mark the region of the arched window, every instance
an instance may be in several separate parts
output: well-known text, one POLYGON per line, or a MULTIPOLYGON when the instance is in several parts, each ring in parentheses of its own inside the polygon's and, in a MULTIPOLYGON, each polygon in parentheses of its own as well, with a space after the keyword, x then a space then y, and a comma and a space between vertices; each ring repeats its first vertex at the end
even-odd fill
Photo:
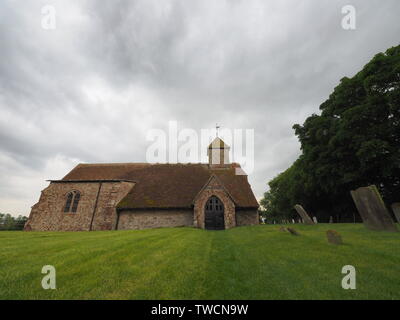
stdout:
POLYGON ((80 192, 78 191, 72 191, 67 194, 66 204, 65 202, 64 212, 71 212, 75 213, 77 211, 78 205, 80 198, 80 192))
POLYGON ((70 210, 71 205, 74 195, 73 191, 72 193, 71 191, 69 194, 68 192, 67 198, 64 209, 64 212, 69 212, 70 210))

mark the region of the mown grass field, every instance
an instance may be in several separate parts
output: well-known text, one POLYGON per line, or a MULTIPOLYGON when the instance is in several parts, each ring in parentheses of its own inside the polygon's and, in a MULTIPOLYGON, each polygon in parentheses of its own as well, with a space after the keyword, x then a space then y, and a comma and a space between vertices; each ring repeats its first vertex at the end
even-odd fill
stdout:
POLYGON ((298 237, 278 231, 279 226, 264 225, 238 228, 222 231, 208 231, 191 228, 158 229, 131 231, 80 232, 0 232, 0 299, 400 299, 400 233, 373 232, 366 230, 362 224, 320 224, 315 226, 295 225, 296 229, 302 234, 298 237), (341 288, 342 266, 351 264, 357 271, 357 290, 345 290, 341 288), (54 265, 57 272, 57 290, 44 290, 41 286, 43 265, 54 265), (340 232, 346 244, 338 246, 327 243, 325 231, 331 228, 340 232))

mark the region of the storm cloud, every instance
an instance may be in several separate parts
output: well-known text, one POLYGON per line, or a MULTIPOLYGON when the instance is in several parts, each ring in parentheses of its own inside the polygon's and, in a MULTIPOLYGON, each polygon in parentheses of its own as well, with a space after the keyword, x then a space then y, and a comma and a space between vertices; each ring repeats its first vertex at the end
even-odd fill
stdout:
POLYGON ((319 105, 327 98, 342 77, 354 75, 377 53, 399 44, 400 25, 399 20, 400 4, 398 0, 352 0, 220 1, 189 0, 181 1, 154 0, 132 1, 6 1, 0 5, 0 212, 28 215, 30 207, 37 201, 41 191, 48 183, 44 180, 61 178, 79 162, 144 162, 148 144, 146 133, 153 128, 166 129, 170 120, 178 121, 179 129, 192 128, 198 131, 203 128, 213 128, 217 122, 226 128, 255 129, 255 164, 249 180, 258 198, 267 190, 267 182, 290 165, 300 155, 300 146, 291 125, 303 122, 307 116, 318 112, 319 105), (354 5, 357 14, 356 30, 344 30, 341 25, 343 5, 354 5), (50 31, 42 28, 42 7, 52 5, 56 11, 56 28, 50 31))

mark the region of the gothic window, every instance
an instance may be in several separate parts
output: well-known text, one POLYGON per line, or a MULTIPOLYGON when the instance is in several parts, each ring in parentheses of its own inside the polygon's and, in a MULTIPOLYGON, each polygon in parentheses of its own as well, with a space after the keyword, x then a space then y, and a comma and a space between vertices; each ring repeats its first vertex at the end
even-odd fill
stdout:
POLYGON ((80 192, 78 191, 72 191, 67 194, 66 201, 64 209, 64 212, 71 212, 75 213, 77 211, 78 205, 80 198, 80 192))
POLYGON ((80 198, 80 193, 78 192, 75 193, 73 204, 72 207, 72 212, 74 212, 74 214, 77 210, 78 205, 80 198))
POLYGON ((71 205, 72 201, 74 195, 73 192, 69 192, 71 193, 68 193, 67 198, 64 209, 64 212, 69 212, 70 210, 71 205))

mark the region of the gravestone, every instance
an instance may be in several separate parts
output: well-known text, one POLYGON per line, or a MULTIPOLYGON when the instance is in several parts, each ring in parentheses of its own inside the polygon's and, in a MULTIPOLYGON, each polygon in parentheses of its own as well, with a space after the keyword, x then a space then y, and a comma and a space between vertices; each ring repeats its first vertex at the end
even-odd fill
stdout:
POLYGON ((316 225, 318 223, 317 219, 314 215, 313 220, 313 221, 316 225))
POLYGON ((306 224, 313 225, 314 223, 313 221, 301 205, 297 204, 294 207, 297 212, 303 220, 304 223, 306 224))
POLYGON ((295 220, 293 218, 292 220, 292 224, 295 224, 295 220))
POLYGON ((334 244, 338 245, 343 244, 343 243, 342 239, 340 235, 337 231, 333 230, 328 230, 326 233, 328 242, 334 244))
POLYGON ((279 230, 281 232, 288 232, 287 228, 282 226, 281 226, 279 230))
POLYGON ((301 235, 293 228, 288 227, 288 228, 285 229, 291 234, 297 236, 301 235))
POLYGON ((380 230, 385 231, 398 232, 397 228, 392 219, 375 185, 365 187, 361 187, 356 190, 351 191, 351 195, 364 224, 368 229, 373 230, 379 231, 380 230))
POLYGON ((400 203, 393 203, 391 207, 392 207, 393 212, 398 222, 400 223, 400 203))
POLYGON ((333 223, 333 218, 334 217, 330 216, 329 223, 333 223))

